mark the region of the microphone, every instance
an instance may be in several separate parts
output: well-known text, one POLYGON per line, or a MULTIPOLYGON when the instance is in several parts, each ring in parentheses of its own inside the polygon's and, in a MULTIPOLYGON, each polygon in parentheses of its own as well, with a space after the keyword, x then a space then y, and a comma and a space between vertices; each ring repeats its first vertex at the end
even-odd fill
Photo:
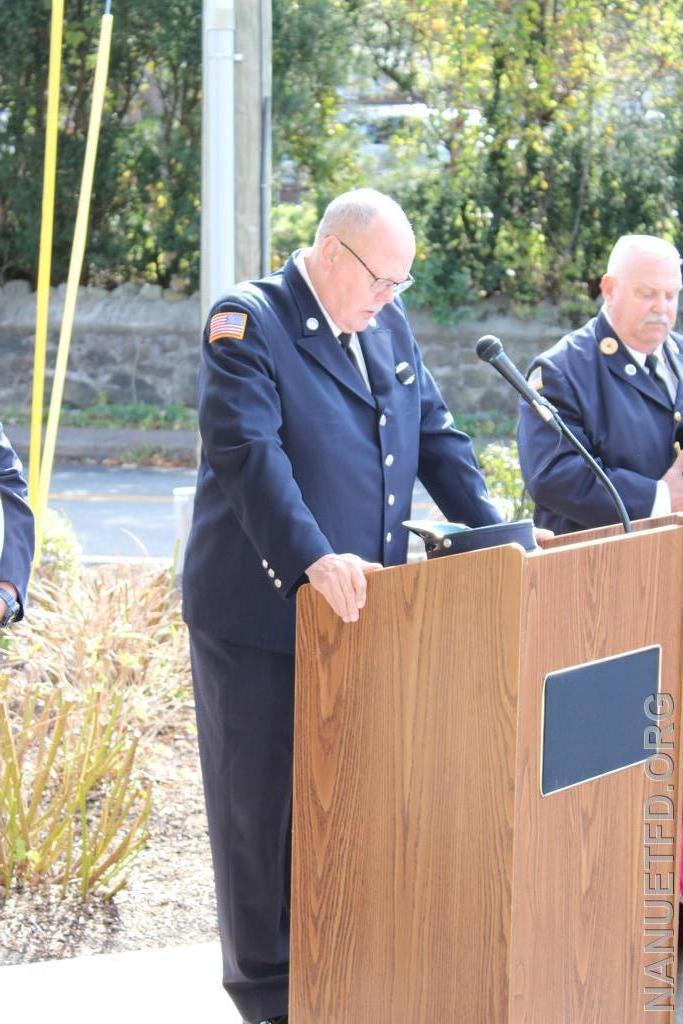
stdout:
POLYGON ((632 533, 632 527, 628 514, 621 498, 613 484, 593 457, 575 436, 562 419, 554 406, 529 385, 527 381, 507 355, 500 340, 491 334, 480 337, 476 345, 476 353, 479 358, 491 364, 512 386, 536 412, 540 418, 566 439, 575 450, 579 453, 607 490, 615 505, 626 533, 632 533))
POLYGON ((555 429, 558 433, 562 433, 556 418, 558 414, 556 409, 531 386, 507 355, 500 340, 491 334, 480 337, 476 345, 476 353, 479 358, 491 364, 517 391, 545 422, 555 429))

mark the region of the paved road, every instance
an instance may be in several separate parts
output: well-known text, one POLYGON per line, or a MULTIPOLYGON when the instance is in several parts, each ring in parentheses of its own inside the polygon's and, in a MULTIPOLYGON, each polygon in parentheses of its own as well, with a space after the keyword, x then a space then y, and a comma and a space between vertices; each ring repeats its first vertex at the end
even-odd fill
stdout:
POLYGON ((173 488, 193 486, 196 474, 193 469, 134 468, 71 466, 54 470, 49 504, 65 514, 71 522, 85 554, 91 556, 145 556, 173 559, 176 537, 173 488))
MULTIPOLYGON (((177 501, 174 510, 173 488, 194 486, 196 472, 192 469, 133 467, 70 466, 54 469, 49 504, 64 513, 72 524, 85 555, 94 556, 158 557, 173 560, 178 536, 182 531, 176 520, 180 513, 177 501)), ((425 517, 433 507, 427 494, 419 484, 414 495, 413 518, 425 517)))

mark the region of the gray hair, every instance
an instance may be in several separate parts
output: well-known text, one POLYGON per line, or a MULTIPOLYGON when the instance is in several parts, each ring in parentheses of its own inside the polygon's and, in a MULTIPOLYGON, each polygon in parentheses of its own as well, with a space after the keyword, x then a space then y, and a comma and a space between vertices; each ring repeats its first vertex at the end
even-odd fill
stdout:
POLYGON ((670 260, 680 267, 681 259, 679 252, 671 243, 660 237, 644 234, 622 235, 614 245, 609 257, 606 273, 611 276, 616 276, 629 256, 633 254, 658 257, 670 260))
POLYGON ((402 224, 412 236, 413 231, 406 215, 398 203, 389 196, 370 188, 361 188, 341 194, 329 203, 325 211, 316 231, 315 241, 316 245, 329 235, 343 235, 351 237, 368 229, 377 216, 382 215, 396 224, 402 224))

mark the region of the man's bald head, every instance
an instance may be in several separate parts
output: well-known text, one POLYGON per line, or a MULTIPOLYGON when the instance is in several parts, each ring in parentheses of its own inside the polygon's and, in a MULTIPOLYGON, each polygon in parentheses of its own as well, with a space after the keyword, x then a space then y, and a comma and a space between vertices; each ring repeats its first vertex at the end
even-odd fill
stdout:
POLYGON ((305 255, 306 265, 315 290, 323 306, 339 328, 348 333, 364 330, 382 308, 393 301, 398 291, 402 290, 410 280, 410 269, 415 253, 414 233, 402 208, 390 197, 371 188, 362 188, 342 194, 329 204, 319 225, 313 246, 305 255))
POLYGON ((601 282, 601 290, 605 300, 606 312, 616 332, 624 343, 637 350, 647 353, 653 352, 666 338, 676 321, 681 279, 680 255, 672 244, 661 238, 648 235, 625 235, 618 240, 611 252, 606 273, 601 282))
POLYGON ((622 235, 615 244, 610 254, 606 271, 606 275, 617 276, 627 264, 648 259, 662 260, 680 268, 681 260, 680 254, 673 244, 657 236, 641 234, 622 235))
POLYGON ((379 218, 401 231, 414 242, 414 235, 409 221, 405 213, 398 203, 390 197, 374 189, 368 188, 361 188, 344 193, 332 200, 326 209, 317 229, 315 241, 316 246, 326 237, 333 235, 351 240, 371 230, 374 222, 379 218))

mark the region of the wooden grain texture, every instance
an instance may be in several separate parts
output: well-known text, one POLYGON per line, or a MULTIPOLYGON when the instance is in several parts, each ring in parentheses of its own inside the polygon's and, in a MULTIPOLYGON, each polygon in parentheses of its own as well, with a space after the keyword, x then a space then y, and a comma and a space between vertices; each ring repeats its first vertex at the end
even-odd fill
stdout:
MULTIPOLYGON (((631 536, 559 537, 545 553, 526 556, 512 547, 384 571, 371 579, 369 603, 359 624, 345 627, 307 587, 299 602, 293 855, 291 1024, 369 1024, 384 1019, 420 1024, 635 1024, 672 1021, 673 993, 667 986, 676 971, 677 898, 645 896, 645 801, 654 794, 674 800, 676 818, 661 823, 667 843, 648 851, 670 857, 679 833, 683 530, 677 516, 669 526, 644 524, 631 536), (639 765, 543 798, 540 792, 541 696, 546 673, 651 645, 662 645, 662 691, 674 696, 672 777, 653 783, 639 765), (658 930, 656 915, 669 909, 671 917, 658 930)), ((678 855, 656 867, 664 879, 671 872, 677 894, 678 855)))
POLYGON ((521 581, 524 559, 521 549, 509 547, 383 571, 370 579, 368 604, 357 624, 343 625, 309 587, 300 595, 298 611, 290 1013, 291 1024, 375 1024, 379 1021, 499 1024, 507 1015, 512 872, 515 740, 521 581))
MULTIPOLYGON (((644 802, 649 794, 667 791, 663 783, 649 782, 641 765, 544 797, 540 793, 541 692, 545 675, 550 671, 654 644, 662 644, 662 690, 675 696, 675 769, 668 794, 678 805, 683 563, 683 528, 671 526, 614 539, 582 543, 578 537, 527 561, 523 622, 519 709, 510 1024, 631 1024, 672 1021, 672 1010, 645 993, 646 986, 658 987, 658 970, 674 978, 678 896, 668 898, 672 910, 671 937, 662 935, 662 954, 645 952, 644 903, 644 802), (645 965, 660 964, 648 977, 645 965), (656 1009, 645 1012, 647 1001, 656 1009)), ((660 870, 673 872, 677 894, 679 868, 668 861, 660 870)), ((662 823, 677 840, 678 824, 662 823)), ((670 855, 673 846, 664 844, 656 852, 670 855)))
MULTIPOLYGON (((565 534, 554 536, 540 542, 542 549, 548 550, 572 544, 610 537, 622 536, 624 533, 622 524, 613 524, 608 526, 599 527, 577 533, 565 534)), ((636 520, 632 524, 633 531, 637 533, 668 525, 683 525, 683 513, 671 513, 660 517, 636 520)))

